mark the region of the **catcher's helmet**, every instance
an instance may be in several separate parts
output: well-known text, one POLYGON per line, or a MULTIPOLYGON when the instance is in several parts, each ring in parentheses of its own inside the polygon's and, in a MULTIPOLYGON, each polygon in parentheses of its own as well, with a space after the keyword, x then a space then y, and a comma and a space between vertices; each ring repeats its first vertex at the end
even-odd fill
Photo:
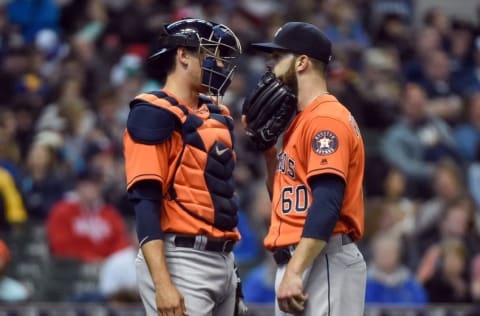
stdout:
POLYGON ((241 53, 241 45, 239 40, 230 28, 224 25, 200 19, 192 18, 187 18, 165 25, 163 32, 160 37, 159 44, 159 50, 148 58, 151 60, 158 60, 168 52, 179 47, 186 47, 197 49, 205 55, 204 60, 202 62, 202 85, 208 88, 209 94, 216 95, 223 95, 229 85, 236 66, 233 64, 233 60, 241 53), (221 61, 222 66, 218 66, 218 61, 221 61))

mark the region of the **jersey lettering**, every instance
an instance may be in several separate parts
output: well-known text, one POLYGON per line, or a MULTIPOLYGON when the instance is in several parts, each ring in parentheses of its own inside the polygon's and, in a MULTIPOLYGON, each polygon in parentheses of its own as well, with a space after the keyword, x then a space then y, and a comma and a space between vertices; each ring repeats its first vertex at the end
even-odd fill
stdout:
POLYGON ((295 160, 287 156, 288 155, 284 152, 283 152, 279 154, 278 170, 283 174, 287 174, 291 179, 295 179, 296 178, 295 171, 295 160))
POLYGON ((295 191, 296 199, 296 212, 303 212, 307 210, 308 204, 308 193, 307 189, 305 185, 302 184, 297 186, 295 191))
POLYGON ((281 193, 282 201, 282 212, 283 214, 287 214, 290 213, 292 207, 293 197, 292 198, 293 191, 293 187, 289 186, 283 188, 281 193))
POLYGON ((308 198, 308 192, 306 186, 302 184, 295 186, 295 188, 291 186, 287 186, 283 188, 281 193, 282 213, 287 214, 292 211, 292 206, 295 205, 294 211, 297 213, 301 213, 306 211, 308 207, 309 203, 308 198))
POLYGON ((293 179, 295 179, 295 161, 293 159, 289 158, 288 159, 288 167, 287 174, 293 179))
POLYGON ((282 152, 279 155, 278 161, 279 159, 278 166, 278 170, 283 174, 285 174, 286 166, 285 167, 286 154, 282 152))

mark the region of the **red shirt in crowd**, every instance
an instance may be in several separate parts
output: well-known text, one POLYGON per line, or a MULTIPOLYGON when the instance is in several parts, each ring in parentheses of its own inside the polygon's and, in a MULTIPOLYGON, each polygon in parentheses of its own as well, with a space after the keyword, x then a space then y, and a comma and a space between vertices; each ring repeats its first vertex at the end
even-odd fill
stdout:
POLYGON ((86 262, 91 262, 100 261, 117 251, 125 248, 130 245, 127 230, 122 218, 115 208, 107 204, 100 204, 96 210, 82 210, 80 205, 76 200, 65 199, 54 205, 50 213, 47 223, 47 227, 48 239, 51 253, 55 256, 59 257, 74 258, 86 262))

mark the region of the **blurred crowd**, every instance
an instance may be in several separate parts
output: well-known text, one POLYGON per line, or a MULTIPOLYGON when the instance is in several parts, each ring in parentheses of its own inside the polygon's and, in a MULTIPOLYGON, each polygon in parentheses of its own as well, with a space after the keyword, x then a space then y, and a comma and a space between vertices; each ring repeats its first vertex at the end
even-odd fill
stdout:
POLYGON ((258 0, 135 0, 0 0, 0 223, 0 301, 45 300, 103 301, 107 300, 137 301, 133 263, 137 243, 134 230, 134 214, 126 198, 121 140, 131 99, 140 92, 162 88, 156 72, 146 67, 145 59, 155 48, 155 40, 164 24, 185 17, 198 17, 229 25, 239 37, 244 48, 234 79, 222 102, 228 105, 237 122, 236 133, 238 161, 235 174, 241 206, 240 228, 244 239, 234 248, 244 282, 246 302, 273 303, 273 262, 261 245, 270 217, 269 199, 264 186, 264 172, 260 154, 251 148, 239 123, 243 98, 265 70, 261 56, 251 54, 248 43, 270 39, 278 27, 288 20, 300 20, 315 24, 322 28, 334 44, 334 57, 328 68, 328 88, 354 115, 362 130, 367 152, 365 181, 366 213, 366 234, 360 245, 368 264, 367 303, 375 304, 480 303, 480 6, 471 9, 477 13, 474 21, 451 15, 441 7, 429 7, 420 17, 413 0, 258 0), (93 276, 93 286, 78 286, 66 296, 61 296, 44 280, 58 278, 69 269, 93 276), (27 259, 59 269, 45 273, 47 268, 24 264, 27 259))

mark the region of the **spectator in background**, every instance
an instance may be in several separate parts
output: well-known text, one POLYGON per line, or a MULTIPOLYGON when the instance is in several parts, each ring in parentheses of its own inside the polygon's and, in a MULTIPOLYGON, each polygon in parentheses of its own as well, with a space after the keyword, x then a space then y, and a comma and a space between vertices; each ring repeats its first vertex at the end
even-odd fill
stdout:
POLYGON ((34 142, 32 143, 26 158, 21 183, 20 182, 22 194, 25 198, 25 202, 28 213, 31 218, 43 221, 47 218, 49 212, 54 204, 63 198, 64 194, 71 188, 72 184, 69 179, 71 179, 71 174, 61 159, 59 151, 63 141, 59 134, 51 131, 45 131, 37 134, 34 142))
POLYGON ((2 61, 5 55, 12 45, 14 45, 17 38, 21 38, 21 35, 18 34, 18 30, 13 26, 10 23, 7 11, 7 9, 4 4, 0 4, 0 37, 2 40, 0 43, 0 61, 2 61))
POLYGON ((48 29, 42 29, 36 34, 35 39, 34 47, 36 54, 37 73, 51 84, 58 82, 61 71, 60 65, 62 61, 68 53, 68 45, 62 42, 60 37, 54 30, 48 29))
POLYGON ((80 76, 69 76, 64 78, 58 93, 58 97, 51 103, 45 106, 41 114, 36 122, 36 131, 53 130, 61 134, 63 141, 60 151, 67 164, 71 167, 74 172, 78 172, 85 168, 85 162, 82 155, 85 145, 87 136, 94 127, 96 115, 90 108, 88 103, 82 92, 84 85, 80 76))
POLYGON ((454 81, 452 81, 452 73, 448 56, 446 52, 442 50, 433 50, 423 64, 422 70, 423 76, 417 83, 422 86, 426 93, 429 100, 427 106, 427 112, 436 117, 443 119, 451 125, 456 125, 460 118, 463 109, 460 94, 460 88, 456 86, 454 81))
POLYGON ((464 119, 463 123, 455 127, 453 131, 458 150, 458 153, 464 162, 471 163, 480 159, 480 90, 467 97, 464 119))
MULTIPOLYGON (((75 120, 68 116, 68 112, 66 109, 71 104, 75 102, 80 103, 85 107, 88 103, 84 95, 84 82, 85 78, 80 73, 72 74, 68 74, 69 71, 75 72, 78 70, 69 68, 77 68, 81 66, 73 60, 70 61, 65 61, 63 70, 65 73, 61 75, 61 82, 57 87, 55 95, 52 96, 53 101, 45 106, 42 110, 36 122, 36 129, 40 131, 45 129, 62 130, 62 131, 70 129, 75 130, 80 129, 82 135, 85 134, 85 129, 92 124, 91 123, 83 122, 84 119, 83 114, 76 114, 80 117, 75 120)), ((88 116, 93 117, 93 113, 88 116)))
MULTIPOLYGON (((149 43, 151 39, 157 37, 164 23, 170 22, 169 15, 171 11, 167 10, 168 4, 165 3, 169 1, 153 1, 144 0, 140 1, 129 1, 126 8, 112 21, 111 26, 118 33, 125 44, 138 43, 149 43), (140 24, 139 21, 145 22, 140 24)), ((172 1, 173 6, 180 1, 172 1)))
POLYGON ((404 61, 404 75, 407 81, 412 82, 417 82, 423 79, 423 72, 422 67, 428 60, 433 52, 439 50, 443 49, 442 44, 441 37, 437 29, 430 27, 423 27, 414 32, 415 36, 413 37, 414 43, 414 53, 409 59, 404 61))
POLYGON ((368 22, 371 30, 375 29, 375 26, 377 26, 383 17, 390 15, 397 15, 402 17, 409 23, 411 23, 414 16, 414 0, 372 0, 368 2, 370 4, 368 13, 367 17, 369 18, 368 22))
POLYGON ((439 249, 437 268, 433 276, 426 281, 424 285, 428 295, 430 303, 470 303, 471 299, 470 288, 465 276, 465 271, 467 264, 467 250, 460 240, 450 239, 442 242, 439 249))
POLYGON ((371 108, 369 103, 363 97, 357 84, 361 81, 357 79, 359 74, 347 67, 344 63, 337 61, 333 61, 329 64, 328 71, 328 84, 330 93, 336 95, 339 101, 346 106, 355 118, 359 126, 362 127, 372 120, 368 119, 376 114, 368 113, 371 108))
POLYGON ((94 129, 88 136, 85 142, 84 150, 82 152, 82 156, 84 160, 84 168, 93 168, 97 170, 101 173, 101 184, 103 196, 106 202, 116 208, 122 215, 130 217, 134 215, 133 209, 127 198, 124 185, 125 181, 125 172, 123 166, 123 161, 121 158, 121 150, 120 145, 115 143, 105 135, 103 131, 99 129, 94 129))
POLYGON ((471 68, 473 62, 474 36, 475 38, 474 28, 472 24, 468 22, 460 20, 452 20, 451 43, 448 51, 449 55, 452 73, 452 81, 456 83, 456 87, 458 87, 462 95, 468 94, 473 92, 472 87, 467 83, 461 81, 461 76, 457 76, 463 72, 463 71, 471 68))
POLYGON ((472 41, 472 53, 471 62, 467 64, 455 74, 455 80, 458 84, 458 85, 463 87, 464 94, 469 94, 474 93, 480 91, 480 35, 477 35, 472 41))
MULTIPOLYGON (((2 84, 2 88, 0 91, 0 99, 3 106, 10 104, 14 101, 17 96, 17 84, 21 77, 27 72, 29 65, 29 50, 25 47, 17 43, 17 45, 8 48, 3 57, 0 70, 0 83, 2 84)), ((31 102, 36 112, 40 108, 42 104, 39 104, 36 99, 35 102, 31 102)))
POLYGON ((398 99, 400 90, 399 73, 399 62, 395 55, 389 51, 377 48, 370 48, 364 51, 362 62, 361 70, 357 72, 350 68, 344 63, 337 60, 332 61, 329 65, 328 70, 328 81, 329 91, 337 97, 351 112, 360 126, 380 130, 393 123, 398 110, 398 99))
POLYGON ((427 198, 431 196, 431 185, 434 174, 436 162, 444 158, 457 158, 456 148, 453 136, 449 127, 443 120, 428 114, 427 109, 427 97, 423 89, 415 84, 410 83, 405 85, 403 92, 402 115, 400 119, 387 130, 382 139, 381 148, 382 156, 389 165, 395 167, 407 178, 408 197, 427 198))
POLYGON ((411 271, 401 263, 402 251, 400 239, 395 235, 386 235, 382 234, 375 237, 371 245, 373 249, 373 259, 369 266, 367 274, 366 299, 366 304, 423 304, 427 302, 426 292, 422 286, 415 278, 411 271))
POLYGON ((6 275, 7 268, 10 263, 10 252, 8 247, 6 243, 2 240, 0 240, 0 302, 9 303, 25 301, 29 299, 31 293, 29 293, 28 289, 21 283, 14 279, 6 275))
POLYGON ((20 148, 16 141, 16 131, 17 127, 15 118, 14 113, 12 110, 0 107, 0 136, 1 134, 0 143, 0 166, 9 172, 14 179, 15 183, 19 180, 20 152, 20 148))
MULTIPOLYGON (((480 88, 479 91, 473 94, 468 98, 465 122, 459 126, 454 131, 459 150, 460 155, 466 163, 467 179, 468 188, 476 202, 477 207, 480 207, 480 88)), ((476 216, 480 216, 479 212, 476 216)))
POLYGON ((433 231, 429 234, 417 235, 415 244, 411 246, 421 257, 416 274, 420 282, 424 283, 430 279, 437 271, 443 243, 449 240, 458 240, 462 243, 464 259, 465 264, 470 261, 471 257, 479 251, 479 247, 480 237, 476 228, 475 222, 473 202, 467 198, 461 198, 447 205, 437 221, 437 225, 433 231))
POLYGON ((466 196, 467 192, 464 181, 463 173, 462 169, 451 160, 440 160, 435 167, 434 174, 432 181, 433 193, 432 197, 420 203, 417 215, 415 231, 419 236, 432 231, 435 227, 444 209, 456 201, 466 196))
POLYGON ((27 98, 20 97, 11 102, 12 106, 15 117, 16 128, 15 139, 20 151, 20 157, 26 157, 30 148, 32 142, 35 134, 34 126, 37 115, 34 104, 32 104, 32 101, 27 98))
POLYGON ((0 167, 0 231, 10 227, 12 225, 24 223, 28 219, 27 213, 25 209, 23 200, 21 195, 16 186, 14 179, 8 171, 2 167, 0 167))
POLYGON ((116 144, 120 145, 122 143, 121 136, 126 125, 125 122, 124 117, 121 117, 119 111, 121 107, 119 103, 119 98, 117 93, 115 89, 111 88, 107 88, 106 90, 101 92, 97 98, 95 103, 95 107, 97 115, 97 118, 95 126, 99 129, 111 140, 116 144))
POLYGON ((357 76, 355 84, 361 95, 361 99, 354 102, 364 101, 365 107, 364 111, 365 123, 368 127, 376 128, 382 130, 394 122, 398 114, 401 90, 401 81, 400 64, 396 51, 378 48, 369 48, 364 51, 363 55, 361 71, 361 76, 357 76))
POLYGON ((75 37, 84 39, 93 43, 100 37, 107 25, 109 17, 107 11, 106 5, 104 1, 90 0, 89 2, 88 0, 85 9, 85 19, 83 22, 81 27, 76 31, 75 37))
POLYGON ((138 249, 138 241, 135 229, 130 232, 131 245, 121 250, 115 252, 106 258, 102 264, 99 274, 99 292, 108 302, 139 303, 140 299, 136 282, 135 260, 138 249))
POLYGON ((403 14, 392 12, 381 17, 378 27, 374 28, 373 35, 373 45, 376 47, 398 51, 398 55, 401 61, 404 62, 412 56, 413 52, 413 44, 411 40, 411 28, 407 16, 403 14))
MULTIPOLYGON (((406 189, 406 180, 404 175, 398 170, 394 168, 390 168, 387 172, 382 183, 382 191, 380 196, 370 197, 367 201, 367 210, 365 222, 366 228, 365 234, 370 241, 372 236, 384 233, 389 232, 398 236, 403 237, 411 234, 415 227, 416 218, 416 214, 418 206, 417 202, 409 198, 405 195, 406 189)), ((370 249, 365 249, 367 253, 370 249)))
POLYGON ((426 11, 423 17, 423 26, 434 28, 438 33, 440 37, 441 46, 443 49, 447 49, 451 46, 452 34, 452 25, 450 17, 444 9, 440 7, 429 7, 426 11))
POLYGON ((46 76, 44 76, 41 72, 43 64, 43 56, 38 49, 33 48, 28 50, 27 57, 27 61, 28 63, 24 73, 21 74, 16 83, 15 88, 17 95, 26 96, 36 100, 40 110, 52 89, 50 79, 46 76))
POLYGON ((467 172, 468 189, 472 196, 475 202, 477 208, 479 208, 476 213, 477 221, 477 228, 480 229, 480 173, 480 165, 479 161, 476 161, 468 167, 467 172))
POLYGON ((369 46, 370 42, 368 34, 365 30, 359 18, 358 12, 354 4, 341 1, 337 1, 330 17, 330 23, 325 27, 324 31, 327 36, 338 49, 342 53, 346 51, 350 53, 358 53, 363 49, 369 46))
POLYGON ((403 262, 410 266, 414 258, 411 258, 409 250, 411 241, 411 236, 415 228, 416 218, 418 207, 418 202, 405 196, 406 188, 406 180, 404 175, 398 170, 394 168, 390 168, 387 172, 382 183, 383 193, 378 197, 371 197, 367 199, 366 209, 367 209, 365 221, 365 241, 361 245, 362 252, 368 257, 372 256, 371 252, 372 248, 370 245, 375 236, 386 234, 397 236, 401 242, 405 250, 401 259, 403 262))
MULTIPOLYGON (((142 58, 141 56, 134 54, 127 53, 122 56, 117 64, 113 66, 110 76, 110 80, 117 94, 117 100, 120 105, 118 112, 123 122, 126 122, 129 110, 129 101, 142 91, 152 91, 148 89, 145 89, 147 83, 142 67, 142 58)), ((155 89, 159 88, 159 85, 153 84, 151 88, 155 89)))
POLYGON ((130 245, 125 225, 118 211, 110 205, 104 203, 101 194, 101 175, 98 171, 90 169, 80 174, 73 192, 68 196, 54 205, 47 219, 47 237, 52 255, 58 258, 71 258, 86 262, 100 262, 117 251, 122 250, 130 245))
POLYGON ((75 34, 69 39, 70 53, 67 57, 66 62, 76 64, 71 66, 75 67, 78 72, 76 73, 69 73, 69 76, 77 76, 82 85, 81 96, 90 103, 94 101, 95 97, 101 89, 101 86, 108 83, 108 76, 106 75, 109 71, 108 63, 102 61, 102 59, 97 58, 98 54, 95 44, 95 39, 89 34, 83 34, 79 32, 75 34))
POLYGON ((31 42, 39 30, 46 28, 52 29, 56 31, 58 29, 59 9, 55 0, 38 0, 34 1, 26 0, 16 0, 14 1, 10 1, 7 7, 9 18, 12 24, 16 25, 21 29, 23 37, 26 42, 31 42))
POLYGON ((477 253, 475 257, 472 259, 470 268, 471 270, 470 274, 471 278, 470 285, 470 291, 472 298, 473 302, 478 303, 476 304, 480 303, 480 253, 477 253))

